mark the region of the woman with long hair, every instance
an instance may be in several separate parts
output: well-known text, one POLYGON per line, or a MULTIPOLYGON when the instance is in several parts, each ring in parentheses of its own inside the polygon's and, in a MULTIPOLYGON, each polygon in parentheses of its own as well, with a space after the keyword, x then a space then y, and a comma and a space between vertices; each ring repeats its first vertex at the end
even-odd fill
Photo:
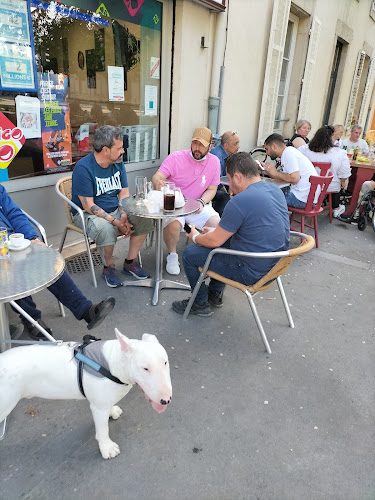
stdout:
POLYGON ((350 162, 345 151, 337 147, 334 147, 332 141, 334 130, 333 126, 326 125, 317 130, 313 138, 309 143, 300 147, 298 150, 313 162, 330 162, 331 166, 328 172, 333 172, 333 178, 328 188, 331 193, 333 191, 332 198, 333 217, 337 217, 345 211, 345 206, 340 204, 340 190, 345 188, 347 179, 351 176, 350 162))

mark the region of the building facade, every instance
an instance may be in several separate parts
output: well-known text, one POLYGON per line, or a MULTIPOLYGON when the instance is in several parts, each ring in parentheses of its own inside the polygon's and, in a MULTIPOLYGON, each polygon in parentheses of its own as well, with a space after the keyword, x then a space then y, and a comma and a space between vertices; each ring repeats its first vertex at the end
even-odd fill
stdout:
POLYGON ((58 177, 70 174, 77 160, 92 150, 92 139, 95 129, 104 124, 121 125, 124 136, 125 160, 132 192, 135 174, 151 176, 169 152, 189 147, 192 132, 196 126, 207 125, 218 135, 227 130, 237 131, 241 140, 241 151, 263 144, 265 137, 274 131, 291 137, 296 119, 303 118, 312 122, 312 133, 323 124, 343 123, 347 131, 354 122, 371 129, 374 122, 373 109, 375 100, 373 63, 375 44, 375 2, 368 0, 182 0, 73 0, 67 2, 42 2, 35 0, 0 0, 0 80, 0 110, 13 127, 24 131, 25 143, 6 169, 0 167, 0 180, 18 203, 46 226, 49 236, 60 233, 66 222, 62 204, 53 190, 58 177))

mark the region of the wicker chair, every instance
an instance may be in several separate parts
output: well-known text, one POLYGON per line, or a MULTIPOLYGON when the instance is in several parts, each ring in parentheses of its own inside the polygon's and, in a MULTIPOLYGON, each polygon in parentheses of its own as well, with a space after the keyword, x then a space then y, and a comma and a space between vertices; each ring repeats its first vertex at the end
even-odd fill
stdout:
POLYGON ((235 251, 230 249, 220 248, 213 249, 209 254, 203 268, 199 268, 201 273, 185 311, 183 319, 186 319, 200 287, 205 278, 209 277, 233 287, 241 291, 246 295, 257 325, 267 353, 272 353, 253 299, 258 292, 268 289, 277 281, 278 286, 289 322, 291 328, 294 328, 294 324, 283 287, 281 280, 281 275, 285 273, 289 266, 296 256, 306 253, 314 247, 315 241, 313 237, 302 233, 294 232, 290 232, 290 236, 301 238, 303 242, 297 247, 286 251, 259 253, 235 251), (217 273, 208 270, 211 260, 215 254, 222 254, 239 255, 256 258, 274 258, 280 257, 280 260, 273 266, 271 270, 256 283, 252 285, 246 285, 229 279, 217 273))
POLYGON ((83 228, 85 228, 85 222, 83 212, 83 210, 71 201, 72 193, 72 178, 68 176, 59 179, 56 183, 55 188, 56 192, 63 200, 68 222, 66 226, 60 243, 59 250, 61 252, 64 245, 67 233, 70 230, 74 231, 83 235, 84 238, 92 276, 93 284, 96 289, 97 285, 97 282, 95 274, 95 270, 92 258, 89 240, 85 230, 82 229, 75 225, 72 217, 71 210, 72 206, 79 213, 82 223, 83 228))

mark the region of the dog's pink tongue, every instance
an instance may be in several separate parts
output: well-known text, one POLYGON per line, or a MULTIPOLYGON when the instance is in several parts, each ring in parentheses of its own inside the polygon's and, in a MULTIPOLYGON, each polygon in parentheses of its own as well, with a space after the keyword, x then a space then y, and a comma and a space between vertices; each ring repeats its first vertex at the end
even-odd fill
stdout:
POLYGON ((152 401, 151 400, 151 404, 153 408, 156 412, 160 413, 164 412, 167 408, 167 405, 163 405, 156 403, 152 401))

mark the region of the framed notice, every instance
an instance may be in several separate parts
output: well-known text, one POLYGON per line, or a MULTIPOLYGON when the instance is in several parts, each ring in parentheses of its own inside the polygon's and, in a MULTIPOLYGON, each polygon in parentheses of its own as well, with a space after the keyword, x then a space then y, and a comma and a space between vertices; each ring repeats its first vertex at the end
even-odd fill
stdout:
POLYGON ((29 92, 36 92, 37 88, 35 56, 29 0, 0 0, 0 90, 15 90, 29 92))

